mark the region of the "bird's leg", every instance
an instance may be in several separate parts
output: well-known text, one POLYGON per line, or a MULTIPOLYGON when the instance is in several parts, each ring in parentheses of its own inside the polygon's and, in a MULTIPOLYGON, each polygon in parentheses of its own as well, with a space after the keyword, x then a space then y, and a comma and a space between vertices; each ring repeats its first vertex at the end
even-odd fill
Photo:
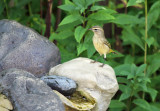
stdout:
POLYGON ((97 60, 98 60, 100 56, 96 58, 97 59, 90 62, 93 63, 97 62, 97 60))
MULTIPOLYGON (((106 56, 105 54, 103 59, 106 60, 107 60, 106 56)), ((106 64, 102 63, 103 64, 99 66, 102 67, 106 64)))
POLYGON ((106 64, 102 63, 103 64, 98 67, 102 67, 106 64))

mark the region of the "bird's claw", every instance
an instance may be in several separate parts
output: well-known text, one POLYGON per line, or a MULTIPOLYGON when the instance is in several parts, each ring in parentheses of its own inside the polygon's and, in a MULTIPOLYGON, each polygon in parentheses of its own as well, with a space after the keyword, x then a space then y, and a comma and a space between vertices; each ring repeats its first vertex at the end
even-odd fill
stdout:
POLYGON ((89 63, 95 63, 97 61, 92 61, 89 63))
POLYGON ((102 63, 104 64, 100 65, 100 67, 102 67, 106 64, 102 63))

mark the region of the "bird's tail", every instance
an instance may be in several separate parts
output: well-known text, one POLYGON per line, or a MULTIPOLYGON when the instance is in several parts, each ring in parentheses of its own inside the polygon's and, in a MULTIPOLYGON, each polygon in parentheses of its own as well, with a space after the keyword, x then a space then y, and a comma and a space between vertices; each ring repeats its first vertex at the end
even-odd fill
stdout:
POLYGON ((114 50, 110 49, 109 52, 110 53, 119 54, 114 51, 114 50))

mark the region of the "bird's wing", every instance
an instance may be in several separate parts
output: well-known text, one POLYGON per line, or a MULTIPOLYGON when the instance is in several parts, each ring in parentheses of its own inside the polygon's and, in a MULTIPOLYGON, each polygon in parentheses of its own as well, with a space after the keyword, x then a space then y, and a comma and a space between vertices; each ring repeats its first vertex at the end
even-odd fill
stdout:
POLYGON ((107 45, 110 49, 111 47, 111 46, 109 42, 105 39, 104 44, 107 45))

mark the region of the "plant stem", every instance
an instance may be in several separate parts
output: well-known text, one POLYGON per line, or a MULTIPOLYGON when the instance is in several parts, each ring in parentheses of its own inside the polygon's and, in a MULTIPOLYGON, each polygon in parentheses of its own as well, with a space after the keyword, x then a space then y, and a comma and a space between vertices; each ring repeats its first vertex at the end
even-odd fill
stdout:
POLYGON ((31 17, 32 15, 32 11, 30 3, 28 4, 29 14, 31 17))
MULTIPOLYGON (((147 21, 147 0, 145 0, 145 39, 146 41, 148 37, 147 21)), ((144 59, 144 64, 147 64, 147 44, 145 40, 145 45, 144 59)), ((147 66, 144 71, 144 75, 146 75, 147 70, 147 66)), ((142 97, 144 100, 145 96, 145 92, 143 92, 142 97)))
MULTIPOLYGON (((145 39, 146 41, 148 37, 147 21, 147 0, 145 0, 145 39)), ((147 64, 147 44, 145 40, 145 45, 144 59, 144 64, 147 64)), ((145 68, 144 73, 146 76, 146 71, 147 69, 145 68)))
POLYGON ((8 7, 6 1, 7 0, 4 0, 6 11, 7 18, 9 19, 8 7))

